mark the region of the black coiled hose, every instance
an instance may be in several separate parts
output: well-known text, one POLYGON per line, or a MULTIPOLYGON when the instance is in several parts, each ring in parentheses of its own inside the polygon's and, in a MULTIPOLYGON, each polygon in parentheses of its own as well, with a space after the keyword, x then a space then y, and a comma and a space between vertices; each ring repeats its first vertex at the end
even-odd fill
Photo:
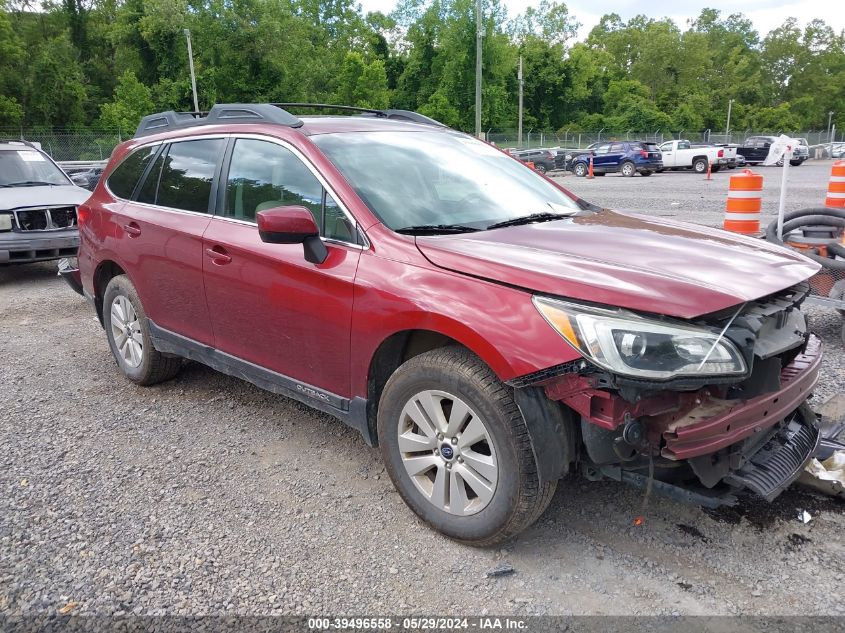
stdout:
MULTIPOLYGON (((784 235, 795 229, 805 226, 822 226, 845 227, 845 209, 821 208, 810 208, 786 213, 784 217, 783 230, 784 235)), ((838 260, 831 257, 824 257, 819 255, 817 250, 813 249, 801 250, 801 253, 819 263, 826 268, 836 270, 845 270, 845 260, 838 260)), ((826 244, 828 254, 845 258, 845 247, 837 240, 832 240, 826 244)), ((775 244, 784 245, 783 241, 777 237, 777 221, 769 224, 766 230, 766 240, 775 244)))

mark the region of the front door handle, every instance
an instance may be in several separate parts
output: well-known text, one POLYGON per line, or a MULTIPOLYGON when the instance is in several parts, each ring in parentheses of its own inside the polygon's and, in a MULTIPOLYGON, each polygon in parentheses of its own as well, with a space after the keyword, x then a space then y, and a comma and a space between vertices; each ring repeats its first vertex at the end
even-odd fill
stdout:
POLYGON ((230 255, 220 246, 215 246, 215 247, 205 249, 206 255, 210 257, 215 264, 219 265, 223 265, 231 263, 232 259, 230 255))
POLYGON ((141 228, 137 223, 133 222, 129 222, 123 226, 124 231, 131 237, 137 237, 141 235, 141 228))

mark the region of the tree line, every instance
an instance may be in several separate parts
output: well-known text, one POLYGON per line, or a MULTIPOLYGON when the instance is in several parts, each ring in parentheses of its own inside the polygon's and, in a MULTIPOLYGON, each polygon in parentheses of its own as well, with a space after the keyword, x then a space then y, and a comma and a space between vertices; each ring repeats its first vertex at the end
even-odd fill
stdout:
MULTIPOLYGON (((132 131, 143 114, 166 109, 193 110, 184 29, 191 31, 201 110, 222 102, 317 102, 415 110, 465 131, 474 128, 475 0, 401 0, 391 14, 365 13, 351 0, 69 0, 38 2, 0 0, 0 125, 45 130, 89 128, 132 131)), ((742 13, 727 15, 707 8, 683 27, 666 18, 603 16, 584 41, 574 40, 579 25, 564 3, 544 0, 511 20, 500 0, 484 0, 482 128, 505 129, 517 127, 518 57, 524 64, 524 117, 526 129, 585 131, 682 131, 723 130, 732 99, 731 128, 779 131, 826 129, 829 111, 845 123, 845 33, 837 33, 820 18, 801 28, 793 17, 763 36, 742 13)))

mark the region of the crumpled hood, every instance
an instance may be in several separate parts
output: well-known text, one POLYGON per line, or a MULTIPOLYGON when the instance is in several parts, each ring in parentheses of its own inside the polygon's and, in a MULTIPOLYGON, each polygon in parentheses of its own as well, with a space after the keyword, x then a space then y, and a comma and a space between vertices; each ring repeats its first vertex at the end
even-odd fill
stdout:
POLYGON ((810 277, 821 267, 802 255, 757 239, 653 217, 604 210, 593 214, 553 221, 457 235, 421 236, 416 239, 419 251, 436 266, 490 280, 562 297, 683 318, 692 318, 774 293, 810 277))
POLYGON ((54 186, 40 186, 0 188, 0 210, 10 210, 24 208, 64 205, 77 205, 86 201, 92 192, 74 185, 56 185, 54 186))

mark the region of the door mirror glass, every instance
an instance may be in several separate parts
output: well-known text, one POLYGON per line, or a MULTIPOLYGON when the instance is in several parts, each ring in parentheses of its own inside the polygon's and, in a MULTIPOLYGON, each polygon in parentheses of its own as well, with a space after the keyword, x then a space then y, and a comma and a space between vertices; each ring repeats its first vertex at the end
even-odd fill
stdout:
POLYGON ((304 244, 305 259, 312 263, 323 263, 329 254, 319 235, 319 230, 312 214, 308 209, 302 206, 284 206, 261 210, 256 215, 258 228, 260 237, 263 242, 278 244, 304 244))

